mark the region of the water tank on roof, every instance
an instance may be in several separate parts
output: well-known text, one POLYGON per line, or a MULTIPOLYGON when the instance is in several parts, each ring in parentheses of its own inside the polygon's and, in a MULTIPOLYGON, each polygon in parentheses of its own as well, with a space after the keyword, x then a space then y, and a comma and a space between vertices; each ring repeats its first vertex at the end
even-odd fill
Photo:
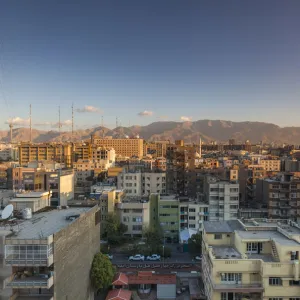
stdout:
POLYGON ((31 219, 32 217, 32 209, 30 208, 26 208, 22 211, 22 215, 23 219, 31 219))

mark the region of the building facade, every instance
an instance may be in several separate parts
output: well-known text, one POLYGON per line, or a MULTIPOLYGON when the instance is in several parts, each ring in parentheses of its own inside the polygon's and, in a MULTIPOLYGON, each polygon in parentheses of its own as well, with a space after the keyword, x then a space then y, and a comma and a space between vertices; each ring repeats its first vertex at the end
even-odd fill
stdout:
POLYGON ((215 222, 204 222, 202 250, 202 264, 204 289, 208 300, 241 300, 245 299, 258 300, 298 300, 300 295, 300 283, 299 276, 300 268, 299 261, 300 239, 300 229, 297 224, 289 221, 280 221, 279 223, 275 220, 260 219, 256 220, 252 219, 248 220, 242 220, 215 222))
POLYGON ((218 178, 211 176, 207 176, 204 185, 204 196, 205 202, 209 203, 209 221, 219 221, 237 219, 238 215, 239 203, 239 184, 235 181, 232 182, 219 180, 218 178))
POLYGON ((92 136, 91 141, 92 144, 96 144, 96 145, 105 147, 112 148, 115 150, 115 154, 118 155, 124 156, 129 158, 135 156, 139 158, 143 158, 143 139, 137 138, 132 138, 116 139, 108 137, 104 138, 100 138, 98 137, 92 136))
POLYGON ((24 296, 28 299, 40 299, 43 297, 50 300, 59 299, 85 299, 90 300, 94 299, 94 291, 91 285, 90 278, 90 271, 94 255, 100 250, 100 218, 99 208, 96 206, 92 208, 71 208, 63 210, 52 210, 34 215, 32 219, 26 220, 19 224, 23 229, 19 231, 15 228, 11 228, 15 233, 5 237, 5 264, 12 267, 12 273, 5 281, 5 286, 12 289, 12 294, 11 299, 21 300, 24 296))

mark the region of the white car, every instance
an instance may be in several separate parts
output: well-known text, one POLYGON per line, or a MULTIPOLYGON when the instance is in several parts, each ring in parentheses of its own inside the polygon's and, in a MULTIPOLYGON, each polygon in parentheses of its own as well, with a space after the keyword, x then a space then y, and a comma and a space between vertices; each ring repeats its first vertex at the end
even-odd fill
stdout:
POLYGON ((151 256, 147 256, 147 258, 145 259, 152 261, 156 261, 161 260, 161 256, 156 254, 152 254, 151 256))
POLYGON ((129 261, 144 261, 145 259, 146 258, 142 255, 139 254, 132 256, 129 257, 129 261))
POLYGON ((111 261, 113 259, 113 255, 109 254, 106 254, 106 255, 111 261))
POLYGON ((200 256, 195 256, 195 260, 200 261, 202 260, 202 255, 200 256))

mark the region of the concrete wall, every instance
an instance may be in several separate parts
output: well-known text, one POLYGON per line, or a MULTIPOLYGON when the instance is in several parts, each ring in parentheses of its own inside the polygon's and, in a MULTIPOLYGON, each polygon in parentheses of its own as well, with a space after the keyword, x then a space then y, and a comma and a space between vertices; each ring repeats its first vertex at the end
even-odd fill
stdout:
POLYGON ((89 300, 94 299, 93 291, 90 282, 90 271, 94 255, 100 250, 100 223, 95 226, 95 214, 98 210, 97 206, 82 215, 67 227, 54 235, 54 299, 84 299, 89 300))
POLYGON ((67 174, 69 175, 64 175, 60 177, 60 205, 64 206, 67 205, 67 201, 70 200, 74 199, 74 174, 67 174))

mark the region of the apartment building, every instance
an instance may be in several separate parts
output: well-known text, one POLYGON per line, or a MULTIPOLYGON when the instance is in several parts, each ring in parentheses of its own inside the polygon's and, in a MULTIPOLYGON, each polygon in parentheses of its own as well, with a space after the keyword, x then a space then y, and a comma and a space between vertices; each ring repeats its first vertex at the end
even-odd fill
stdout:
POLYGON ((19 152, 17 147, 13 147, 10 145, 1 145, 0 148, 0 160, 3 161, 18 161, 19 157, 19 152))
POLYGON ((179 213, 180 231, 187 229, 193 229, 198 231, 202 231, 203 229, 203 223, 204 221, 208 221, 209 209, 209 204, 187 198, 183 197, 185 198, 179 199, 179 213))
POLYGON ((96 145, 105 147, 112 148, 115 150, 115 154, 127 157, 131 157, 136 156, 134 157, 142 158, 143 156, 143 139, 137 138, 133 138, 115 139, 111 137, 100 138, 92 135, 91 139, 91 143, 96 145))
POLYGON ((242 300, 246 299, 257 300, 300 300, 300 281, 299 275, 300 271, 299 262, 300 240, 300 227, 295 223, 290 221, 261 219, 246 219, 244 220, 239 220, 215 222, 204 222, 202 249, 202 265, 204 289, 208 300, 242 300))
POLYGON ((149 215, 150 217, 149 208, 149 200, 143 200, 142 198, 138 199, 133 199, 124 197, 120 202, 116 204, 116 211, 119 217, 121 222, 127 225, 128 229, 125 234, 133 237, 137 236, 141 237, 144 229, 148 228, 149 224, 149 215))
POLYGON ((40 169, 20 167, 14 168, 8 168, 8 185, 9 189, 15 190, 36 191, 52 191, 52 196, 51 201, 52 205, 66 205, 67 201, 74 198, 74 174, 73 170, 54 170, 40 169))
POLYGON ((151 194, 149 199, 150 201, 150 226, 153 227, 161 228, 166 242, 178 242, 179 238, 179 202, 177 197, 176 199, 176 195, 162 196, 158 194, 151 194))
POLYGON ((260 165, 262 165, 265 170, 269 172, 269 171, 274 172, 280 172, 281 168, 281 162, 278 158, 278 160, 273 159, 275 160, 260 160, 260 165))
POLYGON ((122 200, 125 196, 123 190, 118 190, 117 191, 116 186, 109 184, 105 184, 101 183, 96 185, 91 186, 91 191, 89 197, 89 198, 97 200, 98 204, 99 205, 101 214, 100 219, 101 234, 105 233, 106 227, 106 221, 108 217, 109 214, 111 214, 115 213, 115 208, 117 204, 117 203, 122 202, 122 200))
POLYGON ((138 197, 145 196, 149 196, 151 193, 166 194, 166 172, 133 172, 129 171, 129 172, 124 169, 123 172, 118 174, 118 189, 124 189, 124 190, 128 196, 138 197))
POLYGON ((215 177, 211 176, 206 176, 206 179, 204 183, 204 196, 205 202, 209 203, 209 221, 219 221, 237 219, 239 206, 239 186, 238 182, 234 181, 222 181, 215 177))
POLYGON ((73 146, 67 143, 63 144, 55 143, 43 143, 39 144, 25 143, 21 143, 19 146, 19 160, 20 166, 26 166, 29 162, 34 161, 42 161, 40 160, 49 161, 54 161, 64 163, 67 167, 71 167, 72 163, 72 156, 73 146))
POLYGON ((280 219, 290 219, 297 222, 300 222, 300 213, 299 209, 300 199, 300 179, 294 178, 292 174, 285 173, 271 179, 265 179, 257 180, 256 192, 256 196, 268 209, 268 214, 269 218, 280 219))
POLYGON ((144 141, 143 147, 144 155, 149 155, 149 154, 154 158, 162 157, 166 157, 167 145, 171 143, 168 141, 156 141, 150 142, 144 141))
POLYGON ((18 220, 18 224, 5 227, 10 228, 11 234, 5 236, 4 240, 5 250, 4 256, 5 264, 11 267, 11 275, 6 278, 4 284, 6 287, 12 289, 12 294, 10 299, 18 300, 27 299, 47 299, 51 300, 58 299, 85 299, 90 300, 94 299, 94 291, 90 282, 90 271, 94 255, 100 250, 100 214, 99 209, 96 205, 95 207, 87 207, 73 208, 58 210, 56 209, 38 213, 33 215, 32 219, 26 220, 18 220))

